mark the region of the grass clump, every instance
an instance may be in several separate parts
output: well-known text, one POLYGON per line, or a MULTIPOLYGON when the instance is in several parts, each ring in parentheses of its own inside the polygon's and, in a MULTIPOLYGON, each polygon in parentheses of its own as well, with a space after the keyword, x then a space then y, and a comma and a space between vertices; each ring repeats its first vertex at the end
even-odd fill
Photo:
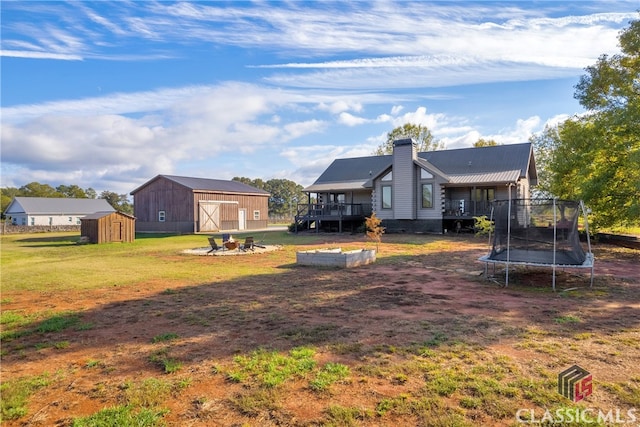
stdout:
POLYGON ((350 373, 349 368, 345 365, 337 363, 327 363, 317 374, 315 378, 309 382, 310 388, 315 391, 324 391, 328 389, 330 385, 347 377, 350 373))
POLYGON ((123 427, 157 427, 167 425, 161 420, 167 411, 143 408, 139 410, 135 410, 132 406, 126 405, 122 405, 103 409, 89 416, 73 419, 72 427, 110 427, 114 426, 123 427))
POLYGON ((159 406, 169 398, 173 388, 172 384, 168 381, 151 377, 138 382, 127 382, 121 386, 124 393, 124 397, 128 407, 134 407, 155 408, 159 406))
POLYGON ((322 425, 329 427, 339 426, 344 427, 360 425, 362 421, 368 420, 374 416, 370 410, 353 407, 346 407, 338 405, 331 405, 326 410, 326 420, 322 425))
POLYGON ((28 410, 27 406, 30 396, 39 389, 48 385, 50 381, 47 374, 36 376, 19 378, 14 380, 4 381, 0 386, 0 394, 2 398, 0 401, 2 420, 12 420, 17 419, 27 414, 28 410))
POLYGON ((292 377, 302 377, 307 373, 314 369, 316 363, 313 357, 316 352, 312 349, 307 347, 299 347, 291 350, 287 356, 274 351, 259 350, 255 351, 249 356, 245 356, 241 355, 234 358, 234 363, 238 368, 231 370, 226 374, 228 379, 235 382, 240 382, 251 381, 262 387, 270 388, 277 387, 292 377))
POLYGON ((166 374, 174 373, 178 371, 182 368, 182 363, 175 358, 169 357, 167 348, 163 348, 151 354, 149 360, 163 369, 166 374))
POLYGON ((274 389, 259 388, 237 395, 230 400, 235 409, 244 415, 251 417, 256 417, 260 415, 260 413, 273 411, 281 409, 278 403, 278 395, 274 389))
POLYGON ((174 333, 166 333, 155 336, 152 340, 152 343, 156 343, 169 341, 179 338, 178 334, 174 333))

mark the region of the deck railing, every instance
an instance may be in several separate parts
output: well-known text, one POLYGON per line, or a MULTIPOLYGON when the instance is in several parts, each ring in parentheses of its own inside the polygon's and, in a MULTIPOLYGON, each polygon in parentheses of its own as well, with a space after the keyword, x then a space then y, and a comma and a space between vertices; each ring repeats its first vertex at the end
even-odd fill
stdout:
POLYGON ((491 201, 475 201, 467 199, 445 199, 443 216, 447 217, 456 216, 476 216, 485 215, 489 216, 491 211, 491 201))
POLYGON ((314 203, 310 204, 297 204, 297 218, 308 217, 308 218, 325 217, 343 217, 362 216, 362 217, 371 215, 372 209, 371 204, 361 203, 357 204, 337 203, 314 203))

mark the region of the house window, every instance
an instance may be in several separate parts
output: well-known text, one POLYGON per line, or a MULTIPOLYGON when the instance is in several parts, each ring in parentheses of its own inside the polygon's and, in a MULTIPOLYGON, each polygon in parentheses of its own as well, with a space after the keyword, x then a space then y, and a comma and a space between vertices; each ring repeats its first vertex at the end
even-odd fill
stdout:
POLYGON ((426 184, 422 184, 422 193, 421 197, 422 201, 422 208, 432 208, 433 206, 433 184, 431 183, 424 183, 426 184))
POLYGON ((73 220, 73 218, 72 217, 68 217, 68 220, 71 224, 73 220))
POLYGON ((383 181, 391 181, 392 179, 392 171, 391 171, 385 175, 380 179, 383 181))
POLYGON ((253 219, 257 221, 258 220, 260 220, 260 211, 258 210, 254 210, 253 213, 253 219))
POLYGON ((424 169, 421 168, 421 179, 433 179, 433 175, 429 172, 424 169))
POLYGON ((382 187, 382 209, 391 209, 392 207, 392 187, 389 185, 385 185, 383 186, 382 187))
POLYGON ((78 217, 76 219, 76 224, 79 225, 81 224, 81 219, 82 218, 78 217))
POLYGON ((165 222, 166 216, 166 212, 163 210, 162 210, 158 212, 158 221, 161 222, 165 222))

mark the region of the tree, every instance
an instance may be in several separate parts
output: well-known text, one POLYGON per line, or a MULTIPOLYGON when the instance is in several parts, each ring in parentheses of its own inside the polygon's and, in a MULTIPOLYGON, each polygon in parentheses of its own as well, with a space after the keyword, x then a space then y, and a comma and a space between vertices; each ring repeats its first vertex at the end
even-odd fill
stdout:
POLYGON ((305 194, 303 191, 303 187, 293 181, 285 179, 271 179, 266 182, 264 189, 270 193, 271 195, 269 199, 269 214, 272 216, 292 216, 296 214, 297 207, 297 203, 302 202, 305 198, 305 194))
POLYGON ((595 65, 585 68, 587 74, 579 79, 574 96, 590 113, 570 118, 554 129, 545 129, 542 136, 534 140, 537 144, 537 161, 542 167, 542 188, 557 197, 583 200, 593 212, 591 221, 595 228, 636 225, 640 223, 640 122, 640 21, 636 20, 618 36, 622 53, 611 57, 602 54, 595 65))
POLYGON ((74 198, 87 198, 85 191, 77 185, 59 185, 56 189, 57 192, 63 195, 63 197, 74 198))
POLYGON ((430 130, 425 126, 408 123, 395 128, 391 131, 387 133, 387 140, 376 149, 373 154, 376 155, 381 155, 392 154, 393 150, 393 142, 398 139, 411 138, 417 143, 417 149, 419 152, 432 151, 444 148, 444 144, 434 138, 430 130))
POLYGON ((270 192, 270 197, 268 203, 270 216, 275 217, 292 216, 296 214, 297 204, 306 200, 306 196, 301 185, 286 179, 272 179, 265 182, 261 178, 253 179, 245 177, 235 177, 231 180, 240 182, 270 192))
POLYGON ((488 140, 481 138, 473 144, 473 147, 480 147, 495 146, 499 145, 495 140, 491 139, 488 140))
POLYGON ((47 184, 41 184, 37 182, 32 182, 23 186, 19 188, 20 196, 29 197, 63 197, 63 195, 56 191, 56 189, 51 186, 47 184))
POLYGON ((381 241, 382 235, 385 231, 385 228, 381 226, 381 219, 377 218, 377 217, 374 211, 370 217, 365 217, 366 236, 376 243, 376 252, 380 251, 379 250, 379 244, 381 241))
POLYGON ((133 214, 133 205, 129 202, 127 194, 122 194, 120 195, 114 192, 108 191, 104 191, 100 194, 100 198, 107 200, 112 207, 118 211, 129 214, 133 214))

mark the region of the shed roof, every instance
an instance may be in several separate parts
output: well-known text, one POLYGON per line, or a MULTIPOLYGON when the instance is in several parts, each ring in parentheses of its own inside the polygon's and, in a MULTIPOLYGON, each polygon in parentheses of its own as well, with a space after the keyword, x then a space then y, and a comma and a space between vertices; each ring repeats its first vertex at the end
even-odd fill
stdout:
MULTIPOLYGON (((529 163, 533 160, 531 143, 504 145, 433 151, 418 153, 417 163, 422 164, 421 160, 427 162, 448 178, 451 184, 502 182, 510 181, 525 176, 530 169, 535 173, 535 167, 529 163), (514 179, 514 171, 518 171, 514 179)), ((371 184, 366 181, 392 166, 393 155, 384 155, 342 159, 336 159, 311 186, 303 190, 310 192, 327 191, 331 189, 340 189, 351 190, 367 188, 371 184), (335 183, 342 183, 342 185, 331 187, 335 183)))
POLYGON ((18 213, 22 213, 30 215, 45 215, 49 214, 56 215, 85 215, 100 211, 113 212, 116 210, 104 199, 65 198, 29 197, 25 197, 19 196, 14 198, 5 211, 5 214, 18 213))
POLYGON ((136 219, 132 215, 126 214, 127 213, 116 211, 118 212, 108 211, 99 211, 101 212, 96 212, 87 215, 80 219, 83 220, 100 219, 115 213, 116 214, 124 216, 132 219, 136 219))
POLYGON ((267 196, 271 193, 243 183, 238 181, 191 177, 164 175, 157 176, 131 192, 132 195, 139 191, 153 181, 164 178, 170 180, 194 191, 229 193, 241 193, 267 196))

